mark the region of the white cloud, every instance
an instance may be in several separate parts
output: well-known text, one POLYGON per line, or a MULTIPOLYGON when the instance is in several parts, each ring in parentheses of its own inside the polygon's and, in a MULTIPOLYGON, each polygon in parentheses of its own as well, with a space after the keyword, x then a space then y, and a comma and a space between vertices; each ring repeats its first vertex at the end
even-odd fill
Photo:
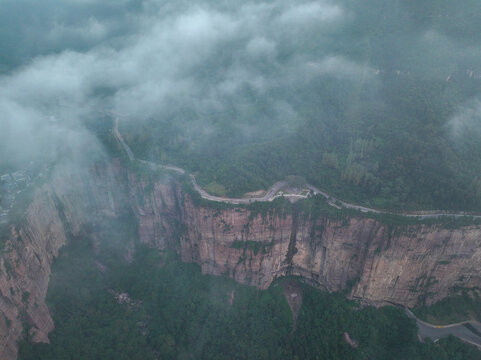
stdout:
MULTIPOLYGON (((144 11, 134 19, 133 31, 114 43, 109 42, 110 33, 117 25, 91 16, 79 26, 68 26, 59 20, 47 33, 55 41, 63 37, 84 38, 96 44, 83 52, 69 50, 35 59, 26 66, 7 76, 0 77, 0 113, 7 114, 0 118, 1 125, 17 137, 28 129, 43 129, 34 136, 46 136, 50 143, 66 144, 65 139, 74 144, 70 136, 48 136, 54 133, 51 124, 43 123, 39 119, 55 114, 62 123, 62 129, 76 129, 71 134, 81 134, 79 119, 91 108, 113 108, 118 112, 131 115, 133 122, 152 116, 162 117, 167 107, 174 103, 177 107, 188 106, 201 112, 222 111, 226 96, 236 101, 246 86, 263 95, 275 86, 302 84, 306 75, 357 76, 364 68, 345 58, 333 55, 326 55, 319 59, 308 58, 300 48, 292 59, 280 62, 277 57, 285 39, 292 36, 294 44, 297 34, 291 27, 311 29, 312 23, 337 21, 343 18, 345 12, 338 6, 320 2, 293 3, 289 1, 240 5, 227 11, 205 6, 167 5, 152 1, 144 6, 144 11), (99 98, 95 97, 97 89, 108 89, 108 95, 99 98)), ((292 128, 287 121, 297 122, 297 118, 292 107, 286 102, 275 100, 276 105, 273 113, 286 128, 292 128)), ((212 123, 194 124, 200 120, 193 118, 188 128, 211 129, 212 123)), ((30 136, 31 149, 41 145, 30 136)))
POLYGON ((279 19, 280 22, 287 26, 304 26, 309 25, 310 22, 330 22, 342 20, 344 14, 343 10, 338 6, 320 2, 311 2, 304 4, 295 4, 285 10, 282 14, 279 19))
POLYGON ((275 56, 276 52, 276 44, 274 41, 267 39, 263 37, 255 37, 247 43, 246 49, 249 54, 253 57, 275 56))
POLYGON ((455 114, 447 124, 449 130, 452 136, 457 140, 461 140, 464 136, 469 135, 471 136, 476 134, 481 136, 481 102, 479 99, 475 99, 466 104, 458 110, 455 114))
POLYGON ((365 76, 373 74, 374 70, 366 66, 351 61, 343 56, 328 56, 318 61, 311 61, 306 63, 306 67, 311 74, 318 75, 327 75, 335 77, 352 78, 356 78, 365 75, 365 76))
POLYGON ((100 41, 108 35, 110 30, 108 26, 105 22, 101 22, 94 17, 90 17, 84 22, 79 25, 73 26, 63 23, 55 23, 55 24, 46 35, 50 42, 56 43, 73 38, 77 38, 89 41, 100 41))

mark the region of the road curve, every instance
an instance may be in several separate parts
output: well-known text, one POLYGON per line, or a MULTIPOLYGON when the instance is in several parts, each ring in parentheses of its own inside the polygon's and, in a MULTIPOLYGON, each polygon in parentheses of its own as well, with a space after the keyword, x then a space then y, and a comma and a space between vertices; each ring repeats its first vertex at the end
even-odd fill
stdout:
POLYGON ((135 159, 135 157, 129 146, 126 144, 118 129, 118 118, 116 118, 115 123, 114 130, 114 134, 117 140, 121 146, 125 151, 127 154, 130 161, 134 161, 135 159))
MULTIPOLYGON (((394 215, 422 219, 445 217, 452 217, 456 218, 465 217, 470 217, 474 219, 481 219, 481 215, 464 212, 420 211, 410 213, 406 212, 392 212, 379 210, 342 201, 310 184, 306 184, 306 187, 316 195, 320 195, 327 199, 328 204, 339 209, 344 208, 357 210, 364 213, 383 214, 394 215)), ((249 204, 257 201, 262 202, 271 201, 280 196, 293 199, 308 198, 304 195, 292 194, 284 194, 280 195, 276 193, 283 187, 287 185, 287 181, 279 181, 272 185, 264 196, 260 197, 242 198, 230 198, 211 195, 199 186, 194 175, 190 174, 191 181, 194 188, 202 198, 212 201, 233 204, 249 204)), ((118 122, 120 115, 110 111, 111 114, 115 115, 115 124, 113 133, 118 142, 125 151, 130 161, 136 160, 135 156, 128 145, 124 140, 118 129, 118 122)), ((154 168, 174 171, 181 174, 186 174, 185 170, 179 167, 168 164, 159 164, 143 160, 139 160, 140 162, 148 165, 154 168)))
POLYGON ((228 203, 233 204, 248 204, 257 201, 265 202, 267 201, 271 201, 275 198, 275 194, 283 187, 288 183, 284 181, 277 182, 273 185, 264 196, 260 197, 244 198, 231 198, 214 196, 209 194, 203 189, 199 185, 196 180, 194 175, 191 174, 190 176, 194 189, 200 194, 202 198, 213 201, 228 203))
POLYGON ((418 328, 418 335, 423 339, 429 338, 435 341, 446 336, 452 335, 457 337, 463 341, 476 346, 481 349, 481 337, 478 335, 481 334, 481 323, 474 321, 469 321, 446 325, 433 325, 418 319, 409 309, 405 308, 405 311, 408 316, 416 320, 418 328), (474 331, 469 328, 472 327, 474 331))
MULTIPOLYGON (((416 320, 419 336, 423 339, 429 338, 435 341, 441 338, 451 335, 455 336, 463 341, 476 346, 481 349, 481 337, 477 335, 481 333, 481 323, 475 321, 471 321, 447 325, 432 325, 417 318, 409 309, 405 308, 405 311, 408 316, 416 320)), ((418 212, 414 214, 387 212, 345 202, 335 198, 312 185, 308 184, 305 186, 316 195, 320 195, 326 198, 329 204, 337 208, 343 207, 357 210, 367 213, 400 215, 402 216, 420 218, 435 218, 443 216, 458 217, 470 216, 474 218, 481 218, 481 215, 473 215, 466 213, 424 212, 418 212)), ((273 200, 279 196, 278 191, 283 187, 287 185, 287 181, 280 181, 271 186, 271 187, 263 197, 243 198, 231 198, 214 196, 209 194, 199 186, 194 175, 190 174, 190 178, 194 188, 198 192, 202 198, 212 201, 234 204, 249 204, 256 201, 264 202, 273 200)), ((127 154, 130 161, 134 161, 135 157, 129 146, 126 143, 118 130, 118 118, 116 118, 115 125, 113 132, 118 142, 127 154)), ((185 170, 176 166, 167 164, 158 164, 143 160, 138 160, 154 169, 162 169, 174 171, 182 174, 186 174, 185 170)), ((305 198, 306 196, 294 194, 284 194, 281 196, 296 198, 305 198)))

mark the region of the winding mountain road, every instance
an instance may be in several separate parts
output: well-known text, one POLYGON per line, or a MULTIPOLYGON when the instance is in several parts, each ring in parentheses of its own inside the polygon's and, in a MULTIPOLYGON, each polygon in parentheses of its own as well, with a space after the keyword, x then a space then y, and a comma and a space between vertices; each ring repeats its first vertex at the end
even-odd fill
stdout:
MULTIPOLYGON (((410 213, 406 212, 392 212, 379 210, 342 201, 310 184, 304 185, 315 195, 320 195, 326 198, 328 204, 339 209, 344 208, 352 209, 360 211, 364 213, 385 214, 401 216, 422 219, 445 217, 452 217, 456 218, 465 217, 470 217, 476 219, 481 219, 481 215, 472 213, 462 212, 428 211, 419 211, 410 213)), ((272 185, 264 196, 260 197, 234 198, 222 197, 211 195, 199 186, 194 175, 190 174, 191 181, 194 188, 202 198, 212 201, 233 204, 249 204, 257 201, 261 202, 272 201, 277 197, 282 196, 277 192, 287 185, 287 181, 279 181, 272 185)), ((118 129, 118 123, 120 115, 110 111, 111 114, 115 116, 115 124, 113 133, 119 143, 126 153, 130 161, 135 161, 136 159, 128 144, 124 140, 118 129)), ((185 170, 179 167, 168 164, 159 164, 143 160, 137 160, 154 168, 174 171, 181 174, 186 174, 185 170)), ((288 198, 297 199, 309 197, 307 195, 293 194, 286 193, 281 195, 288 198)))
MULTIPOLYGON (((257 201, 271 201, 275 198, 275 194, 283 187, 287 185, 287 182, 283 181, 278 182, 273 185, 264 196, 260 197, 244 198, 231 198, 214 196, 209 194, 203 189, 199 186, 196 180, 194 175, 191 174, 190 177, 194 188, 203 198, 208 200, 227 203, 234 204, 248 204, 257 201)), ((286 194, 286 196, 292 195, 294 194, 286 194)))
MULTIPOLYGON (((418 328, 418 334, 421 339, 429 338, 435 341, 447 336, 452 335, 459 338, 463 341, 476 346, 481 349, 481 323, 475 321, 471 321, 447 325, 433 325, 418 319, 409 309, 404 308, 407 315, 416 320, 418 328)), ((379 210, 345 202, 338 199, 310 184, 305 186, 316 195, 320 195, 326 198, 328 204, 337 208, 343 208, 354 209, 366 213, 398 215, 423 219, 430 218, 436 218, 445 216, 454 217, 464 217, 481 218, 480 214, 471 214, 463 212, 455 213, 444 212, 422 211, 415 213, 398 213, 379 210)), ((198 184, 194 175, 189 174, 194 189, 199 193, 202 198, 212 201, 234 204, 248 204, 258 201, 264 202, 268 201, 272 201, 279 196, 278 192, 287 185, 287 181, 280 181, 271 186, 265 195, 261 197, 241 198, 231 198, 215 196, 209 194, 198 184)), ((118 142, 125 151, 130 161, 135 161, 136 159, 128 144, 124 140, 118 129, 118 116, 115 122, 115 126, 113 132, 118 142)), ((163 169, 173 171, 183 175, 187 173, 185 170, 176 166, 168 164, 159 164, 143 160, 137 160, 155 169, 163 169)), ((294 194, 282 194, 282 196, 289 198, 306 198, 306 195, 294 194)))
POLYGON ((116 138, 118 142, 124 150, 126 153, 130 161, 134 161, 135 159, 135 157, 129 146, 126 143, 123 138, 118 129, 118 118, 116 118, 115 123, 114 129, 113 131, 116 138))
POLYGON ((474 321, 469 321, 446 325, 432 325, 417 318, 410 310, 406 308, 405 311, 408 316, 416 320, 418 328, 418 335, 423 339, 429 338, 436 342, 438 339, 451 335, 455 336, 466 342, 476 346, 481 349, 481 323, 474 321))

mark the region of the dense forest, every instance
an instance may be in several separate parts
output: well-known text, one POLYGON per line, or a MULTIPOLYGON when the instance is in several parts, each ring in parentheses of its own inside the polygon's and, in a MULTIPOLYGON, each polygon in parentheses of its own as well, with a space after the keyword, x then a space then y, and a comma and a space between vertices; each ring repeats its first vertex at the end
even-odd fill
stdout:
POLYGON ((420 4, 410 1, 386 1, 373 0, 358 2, 346 0, 339 2, 349 17, 338 24, 308 23, 290 32, 277 26, 280 15, 273 11, 266 16, 266 26, 257 29, 257 36, 270 40, 276 47, 270 53, 255 57, 245 53, 253 46, 247 33, 217 44, 216 51, 191 68, 196 86, 195 100, 167 96, 161 111, 134 121, 124 120, 122 130, 135 153, 142 158, 173 163, 198 173, 199 183, 212 192, 234 196, 267 187, 290 174, 298 175, 341 198, 380 208, 421 209, 481 210, 481 112, 480 108, 481 76, 480 32, 481 28, 481 3, 469 0, 462 7, 450 1, 431 1, 420 4), (230 84, 237 87, 230 92, 218 90, 230 84), (237 70, 246 77, 232 79, 237 70))
MULTIPOLYGON (((28 338, 21 343, 19 359, 65 360, 70 359, 268 359, 395 359, 424 360, 481 359, 480 352, 454 338, 443 339, 436 343, 419 343, 415 322, 404 314, 402 310, 392 307, 377 309, 370 307, 363 308, 339 294, 329 294, 305 285, 298 279, 280 278, 264 291, 238 284, 227 278, 202 275, 197 265, 182 263, 174 252, 163 253, 138 245, 134 254, 128 240, 131 229, 126 218, 123 224, 112 225, 113 236, 107 243, 96 238, 77 238, 61 251, 59 258, 55 261, 47 298, 56 326, 55 330, 49 335, 50 344, 31 344, 28 338), (285 281, 297 283, 302 292, 302 301, 294 332, 292 314, 282 289, 285 281), (348 333, 352 343, 346 342, 344 333, 348 333)), ((25 333, 32 335, 26 324, 25 333)), ((101 237, 112 233, 106 231, 101 237)))
POLYGON ((479 289, 452 289, 456 293, 430 306, 421 306, 414 310, 414 311, 418 317, 430 323, 443 324, 449 324, 472 320, 473 319, 481 321, 481 301, 479 289))
MULTIPOLYGON (((25 229, 20 222, 37 189, 44 185, 47 192, 52 175, 73 187, 60 192, 67 202, 77 192, 73 169, 84 172, 119 158, 139 178, 165 175, 147 171, 143 165, 129 162, 113 133, 115 124, 138 158, 186 168, 183 190, 191 193, 193 201, 220 209, 231 205, 205 201, 192 189, 189 174, 194 174, 202 187, 213 194, 235 196, 267 188, 277 181, 295 175, 343 200, 381 209, 411 210, 422 209, 481 211, 481 0, 422 0, 132 0, 112 1, 0 0, 0 177, 0 246, 15 233, 11 223, 25 229), (25 180, 9 179, 20 170, 25 180)), ((99 212, 80 238, 70 239, 53 263, 47 298, 56 329, 49 334, 50 344, 35 344, 29 317, 23 311, 18 315, 25 325, 19 352, 20 360, 113 359, 349 359, 464 360, 481 359, 481 352, 453 337, 420 343, 415 322, 395 307, 363 307, 339 294, 320 291, 295 278, 279 278, 266 291, 241 285, 228 278, 202 275, 198 265, 182 263, 175 252, 162 252, 139 245, 134 215, 129 213, 116 222, 107 212, 99 212), (293 314, 285 292, 286 286, 296 286, 303 293, 299 312, 293 314)), ((345 219, 348 215, 372 217, 390 225, 433 224, 449 228, 480 223, 472 218, 415 219, 389 214, 362 214, 352 209, 336 209, 319 196, 297 203, 299 215, 327 214, 330 218, 345 219)), ((427 320, 447 322, 481 317, 479 291, 460 289, 455 296, 416 310, 418 316, 427 320)), ((265 214, 275 208, 287 209, 285 199, 248 205, 253 214, 265 214)), ((263 251, 254 241, 232 245, 263 251)), ((85 184, 103 191, 103 185, 92 180, 85 184)), ((76 211, 91 207, 86 204, 70 204, 76 211)), ((39 249, 29 249, 27 255, 35 256, 39 249)), ((55 231, 55 224, 45 224, 49 231, 55 231)), ((25 291, 23 301, 26 306, 29 294, 25 291)))

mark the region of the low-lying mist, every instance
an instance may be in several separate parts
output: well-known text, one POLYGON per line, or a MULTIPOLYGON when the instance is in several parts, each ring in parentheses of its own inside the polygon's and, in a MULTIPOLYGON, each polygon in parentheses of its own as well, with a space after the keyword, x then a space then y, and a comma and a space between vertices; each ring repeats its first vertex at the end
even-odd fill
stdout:
POLYGON ((126 138, 140 157, 174 162, 193 170, 218 175, 204 175, 205 182, 219 182, 231 193, 246 191, 241 187, 229 189, 229 179, 220 173, 233 173, 228 164, 253 164, 246 172, 235 177, 258 178, 251 186, 264 186, 276 177, 295 172, 320 185, 331 186, 335 178, 369 196, 398 192, 399 205, 406 204, 415 180, 391 165, 395 153, 405 152, 406 162, 418 164, 420 172, 432 165, 422 163, 429 155, 443 149, 445 161, 439 164, 445 175, 462 173, 465 178, 473 175, 466 168, 478 169, 481 165, 475 160, 466 160, 457 147, 480 142, 479 106, 481 85, 480 21, 481 5, 474 0, 455 6, 446 0, 419 4, 402 1, 296 1, 292 0, 235 2, 229 1, 88 1, 70 0, 63 3, 3 0, 0 5, 0 145, 2 167, 33 160, 78 162, 104 155, 103 144, 98 137, 112 121, 112 113, 121 115, 121 125, 126 138), (265 174, 257 168, 277 147, 269 145, 281 140, 295 153, 299 142, 316 149, 311 153, 284 157, 285 171, 269 169, 265 174), (304 168, 309 168, 330 158, 331 170, 325 164, 313 174, 299 170, 293 163, 305 160, 304 168), (359 143, 367 144, 361 154, 351 154, 359 143), (476 161, 460 170, 454 164, 466 161, 476 161), (405 177, 402 184, 396 184, 396 178, 405 177), (425 149, 420 141, 427 138, 425 149))

